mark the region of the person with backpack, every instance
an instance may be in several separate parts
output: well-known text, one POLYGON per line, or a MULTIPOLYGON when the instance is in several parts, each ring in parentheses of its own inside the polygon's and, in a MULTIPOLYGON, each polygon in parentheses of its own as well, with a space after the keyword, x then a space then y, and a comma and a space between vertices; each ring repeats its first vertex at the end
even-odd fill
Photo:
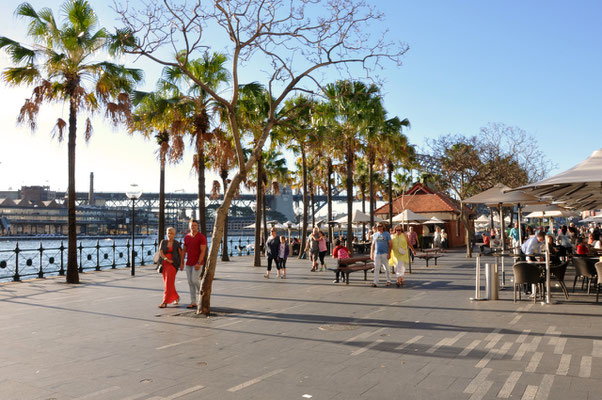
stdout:
MULTIPOLYGON (((335 242, 335 246, 333 250, 332 257, 338 260, 346 259, 349 258, 349 249, 341 244, 341 242, 338 238, 335 242)), ((336 279, 332 282, 335 283, 339 283, 339 276, 342 275, 337 269, 336 274, 336 279)))

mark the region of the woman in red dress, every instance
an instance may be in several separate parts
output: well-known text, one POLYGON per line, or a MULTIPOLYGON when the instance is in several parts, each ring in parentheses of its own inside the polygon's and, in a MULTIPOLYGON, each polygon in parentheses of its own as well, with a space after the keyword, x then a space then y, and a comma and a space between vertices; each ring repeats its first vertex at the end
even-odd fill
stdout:
POLYGON ((177 305, 179 301, 179 296, 175 287, 175 280, 176 274, 181 262, 182 256, 182 251, 180 243, 174 239, 176 233, 174 228, 171 227, 167 229, 167 240, 161 241, 160 248, 160 255, 163 261, 163 267, 162 271, 164 286, 163 302, 159 306, 159 308, 165 308, 169 304, 173 303, 177 305))

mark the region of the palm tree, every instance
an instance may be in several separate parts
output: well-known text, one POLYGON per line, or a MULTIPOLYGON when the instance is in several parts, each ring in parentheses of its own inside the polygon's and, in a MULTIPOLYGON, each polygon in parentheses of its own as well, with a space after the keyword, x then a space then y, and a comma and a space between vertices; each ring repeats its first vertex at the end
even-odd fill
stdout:
POLYGON ((158 241, 164 240, 165 232, 165 165, 168 158, 173 162, 179 161, 182 157, 184 147, 181 134, 177 133, 173 128, 180 125, 180 114, 178 109, 179 99, 171 97, 164 90, 153 92, 135 92, 133 104, 137 107, 129 125, 130 132, 138 131, 148 138, 154 134, 159 147, 158 156, 160 163, 159 206, 159 218, 158 241))
MULTIPOLYGON (((83 110, 94 112, 104 105, 108 114, 115 123, 126 121, 129 115, 130 101, 127 94, 142 77, 142 72, 104 61, 98 62, 92 58, 100 51, 107 48, 108 33, 103 28, 96 30, 99 20, 87 0, 70 0, 62 4, 64 23, 59 26, 51 9, 45 8, 38 12, 28 3, 23 3, 16 9, 16 15, 28 21, 28 35, 36 44, 31 46, 24 45, 6 37, 0 37, 0 47, 5 49, 16 66, 5 69, 2 75, 7 84, 15 86, 34 86, 32 97, 26 100, 17 119, 18 123, 28 123, 33 131, 36 127, 36 120, 41 104, 48 102, 58 102, 67 103, 69 112, 68 123, 60 117, 54 129, 61 141, 66 126, 68 128, 68 240, 67 283, 79 283, 77 264, 75 188, 75 151, 78 113, 83 110)), ((88 139, 93 131, 89 117, 85 124, 84 138, 88 139)))
POLYGON ((342 145, 342 157, 345 163, 346 171, 347 211, 348 216, 347 247, 352 251, 351 241, 353 236, 352 218, 353 206, 353 169, 356 153, 362 148, 362 132, 369 126, 372 119, 372 112, 378 112, 378 107, 371 108, 377 98, 378 90, 376 85, 367 85, 358 81, 338 81, 325 87, 325 94, 328 100, 326 107, 326 119, 329 123, 329 128, 335 130, 342 145))
MULTIPOLYGON (((207 160, 218 173, 222 181, 223 190, 224 196, 228 186, 228 174, 233 165, 235 164, 236 156, 231 136, 228 132, 221 129, 215 129, 213 132, 213 139, 210 143, 207 153, 207 160)), ((226 220, 222 242, 222 261, 229 261, 227 240, 228 238, 228 224, 226 220)), ((216 186, 214 183, 214 189, 216 186)))
POLYGON ((387 186, 389 209, 389 222, 392 226, 393 210, 393 174, 395 169, 399 166, 407 166, 413 159, 415 154, 413 146, 409 144, 408 138, 402 132, 402 127, 410 127, 408 119, 400 120, 397 116, 386 121, 382 129, 383 133, 381 147, 378 158, 382 165, 386 168, 387 174, 387 186))
MULTIPOLYGON (((163 71, 163 84, 164 88, 171 90, 174 96, 180 96, 182 105, 188 108, 187 116, 183 118, 184 128, 190 133, 196 152, 194 159, 194 167, 197 172, 198 182, 199 225, 202 233, 206 236, 205 173, 205 143, 211 139, 210 124, 211 114, 218 105, 210 95, 179 68, 175 67, 166 67, 163 71), (185 87, 184 91, 180 90, 180 85, 185 87)), ((216 52, 211 53, 205 52, 201 58, 189 61, 186 67, 196 79, 206 84, 210 89, 217 91, 225 84, 229 82, 231 78, 229 71, 225 67, 227 58, 224 54, 216 52)), ((186 61, 182 58, 181 63, 186 61)))
MULTIPOLYGON (((237 104, 237 114, 238 124, 241 130, 251 137, 251 142, 254 142, 261 137, 262 132, 269 115, 270 105, 272 100, 266 89, 262 86, 256 83, 240 86, 239 90, 240 98, 237 104)), ((255 233, 254 260, 254 266, 261 266, 261 225, 263 204, 265 200, 262 197, 264 192, 263 185, 265 180, 264 175, 262 152, 258 154, 255 166, 256 208, 255 233)), ((268 235, 264 234, 264 238, 268 235)))
MULTIPOLYGON (((306 240, 308 233, 308 217, 309 195, 308 172, 309 168, 308 161, 308 154, 317 141, 319 140, 315 130, 313 114, 317 104, 312 100, 303 96, 299 96, 292 99, 287 100, 280 114, 286 116, 274 129, 274 142, 282 146, 286 146, 300 157, 297 163, 300 168, 300 180, 303 196, 303 212, 301 228, 301 243, 300 248, 304 249, 306 245, 306 240)), ((299 258, 303 257, 303 251, 299 251, 299 258)))

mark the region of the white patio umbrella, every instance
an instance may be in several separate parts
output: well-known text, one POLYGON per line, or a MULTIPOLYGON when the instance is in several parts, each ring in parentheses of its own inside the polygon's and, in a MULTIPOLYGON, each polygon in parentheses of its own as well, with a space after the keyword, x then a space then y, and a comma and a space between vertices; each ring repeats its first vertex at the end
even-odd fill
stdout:
MULTIPOLYGON (((370 223, 370 216, 367 214, 359 210, 355 210, 352 215, 352 224, 370 223)), ((347 224, 348 220, 346 215, 345 215, 333 221, 336 223, 341 224, 347 224)), ((384 222, 380 217, 374 216, 374 222, 384 222)))
POLYGON ((393 217, 392 220, 394 222, 409 223, 414 222, 421 223, 428 220, 428 217, 423 216, 416 213, 411 210, 407 209, 405 209, 405 210, 393 217))
POLYGON ((484 224, 485 223, 489 224, 490 222, 490 218, 485 215, 484 214, 478 217, 478 218, 473 221, 478 224, 480 223, 484 224))
POLYGON ((428 221, 423 222, 423 224, 445 224, 445 221, 442 220, 434 216, 427 220, 428 221))
POLYGON ((593 152, 591 156, 575 166, 563 172, 538 182, 520 187, 514 190, 522 190, 545 200, 558 202, 558 203, 581 210, 589 210, 602 207, 602 148, 593 152))

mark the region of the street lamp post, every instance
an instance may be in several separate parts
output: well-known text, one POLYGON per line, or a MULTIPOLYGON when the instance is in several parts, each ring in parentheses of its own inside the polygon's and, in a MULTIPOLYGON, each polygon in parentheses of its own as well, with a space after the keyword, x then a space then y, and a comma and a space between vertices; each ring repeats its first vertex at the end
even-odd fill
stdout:
POLYGON ((131 234, 132 238, 131 261, 131 276, 135 276, 135 248, 134 244, 135 242, 135 202, 141 197, 142 193, 140 187, 136 184, 131 184, 126 194, 127 197, 132 200, 132 211, 131 234))

